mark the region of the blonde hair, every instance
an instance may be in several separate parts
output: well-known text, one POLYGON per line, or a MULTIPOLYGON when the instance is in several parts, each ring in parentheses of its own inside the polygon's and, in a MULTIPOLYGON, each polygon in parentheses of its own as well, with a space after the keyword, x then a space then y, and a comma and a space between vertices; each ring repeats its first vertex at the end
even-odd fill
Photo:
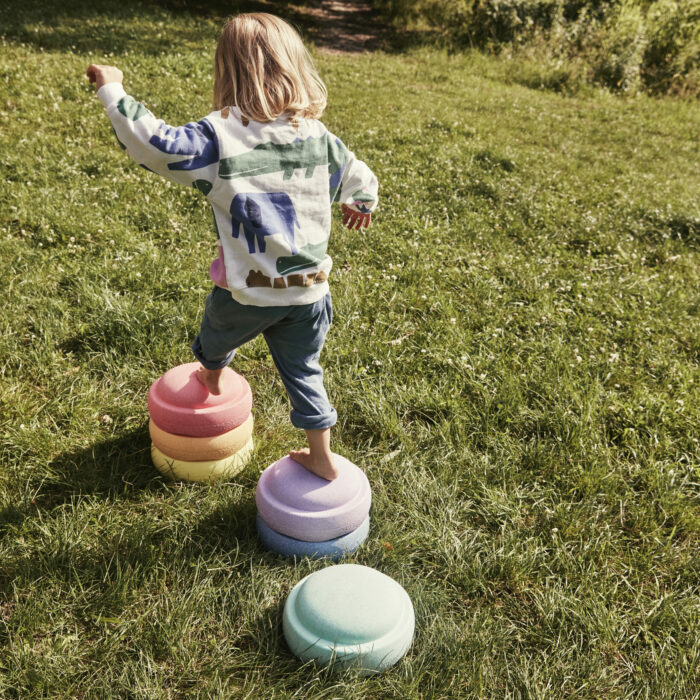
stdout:
POLYGON ((224 26, 216 49, 214 79, 214 108, 218 110, 230 106, 238 107, 244 120, 268 122, 286 114, 294 124, 298 118, 319 118, 326 107, 327 91, 314 66, 313 61, 297 32, 288 23, 268 13, 246 13, 237 15, 224 26))

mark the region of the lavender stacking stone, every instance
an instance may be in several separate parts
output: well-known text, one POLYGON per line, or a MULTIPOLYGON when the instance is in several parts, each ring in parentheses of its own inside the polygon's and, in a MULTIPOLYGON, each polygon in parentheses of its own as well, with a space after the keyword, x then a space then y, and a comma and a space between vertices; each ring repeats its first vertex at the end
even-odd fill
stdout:
POLYGON ((256 492, 256 502, 259 514, 268 526, 277 532, 292 538, 309 542, 322 542, 337 538, 358 529, 368 515, 371 503, 371 489, 365 473, 351 462, 340 455, 334 455, 335 463, 340 475, 335 480, 329 481, 315 475, 287 456, 270 465, 261 475, 256 492))

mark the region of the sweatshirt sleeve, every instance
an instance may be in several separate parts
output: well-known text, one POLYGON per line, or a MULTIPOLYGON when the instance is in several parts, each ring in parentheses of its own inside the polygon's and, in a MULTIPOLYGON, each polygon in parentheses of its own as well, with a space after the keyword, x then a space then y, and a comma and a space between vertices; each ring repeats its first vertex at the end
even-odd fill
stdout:
POLYGON ((366 213, 374 211, 378 202, 378 181, 374 174, 364 162, 356 158, 354 154, 345 146, 341 140, 329 132, 328 136, 329 168, 330 177, 329 181, 331 201, 345 204, 359 212, 366 213))
POLYGON ((183 185, 193 185, 206 195, 212 188, 217 172, 219 157, 219 145, 215 131, 210 121, 205 118, 197 122, 191 122, 181 127, 173 127, 158 119, 143 105, 127 94, 120 83, 107 83, 98 90, 97 95, 104 106, 114 129, 118 142, 138 164, 147 169, 183 185))

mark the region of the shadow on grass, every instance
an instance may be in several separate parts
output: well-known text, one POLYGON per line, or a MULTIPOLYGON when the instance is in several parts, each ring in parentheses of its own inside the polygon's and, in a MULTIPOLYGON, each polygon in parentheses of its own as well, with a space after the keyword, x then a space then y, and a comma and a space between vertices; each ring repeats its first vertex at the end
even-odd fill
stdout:
POLYGON ((82 494, 91 494, 112 497, 122 496, 127 493, 152 488, 158 473, 151 462, 150 449, 150 438, 147 425, 114 438, 98 442, 82 450, 61 455, 49 464, 48 471, 51 476, 42 490, 42 497, 52 498, 82 494))
POLYGON ((162 481, 150 458, 150 438, 147 427, 145 426, 125 435, 102 441, 80 450, 62 454, 47 464, 45 474, 41 482, 40 491, 32 501, 21 505, 9 505, 0 510, 0 536, 9 526, 19 525, 28 518, 36 517, 72 500, 77 496, 95 495, 108 499, 122 498, 145 490, 161 488, 162 481))
POLYGON ((221 550, 230 551, 234 549, 240 549, 246 552, 263 551, 258 541, 255 523, 257 510, 252 493, 250 498, 243 502, 221 506, 199 521, 198 525, 192 530, 188 547, 188 554, 193 557, 215 550, 221 550))
MULTIPOLYGON (((183 561, 194 561, 221 552, 240 552, 246 558, 266 554, 258 541, 256 528, 255 479, 236 480, 248 494, 244 499, 223 503, 175 536, 171 527, 153 528, 153 518, 138 518, 145 493, 167 491, 168 482, 151 463, 149 429, 145 426, 124 435, 101 441, 83 449, 62 454, 47 464, 39 492, 31 502, 6 505, 0 512, 0 539, 10 536, 27 521, 33 521, 32 530, 44 522, 51 533, 51 546, 9 558, 6 569, 0 575, 0 582, 7 582, 18 576, 32 581, 48 574, 70 577, 78 570, 82 580, 98 581, 110 576, 115 560, 119 558, 141 576, 173 557, 183 561), (113 506, 123 512, 123 503, 135 513, 130 525, 100 537, 100 547, 85 547, 81 540, 73 540, 64 533, 65 508, 79 507, 77 499, 86 495, 105 502, 95 513, 104 512, 113 506)), ((162 518, 168 519, 166 506, 162 518)))
POLYGON ((641 211, 639 219, 642 223, 641 230, 636 232, 637 237, 659 243, 667 239, 680 241, 692 249, 697 249, 700 243, 700 219, 687 215, 666 213, 657 210, 653 211, 641 211))
POLYGON ((239 640, 240 651, 253 654, 260 659, 276 659, 288 666, 289 671, 293 671, 297 664, 283 639, 282 626, 283 611, 286 600, 286 595, 264 608, 251 621, 246 627, 239 640))

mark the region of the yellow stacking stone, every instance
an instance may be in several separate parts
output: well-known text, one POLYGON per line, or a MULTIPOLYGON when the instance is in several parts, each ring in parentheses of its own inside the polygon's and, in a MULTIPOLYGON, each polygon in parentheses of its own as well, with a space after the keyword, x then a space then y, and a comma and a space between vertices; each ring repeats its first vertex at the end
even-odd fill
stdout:
POLYGON ((203 482, 231 478, 240 472, 247 464, 253 452, 253 439, 251 436, 243 447, 234 454, 218 460, 196 461, 189 461, 176 459, 166 456, 153 442, 151 446, 152 460, 157 469, 165 476, 175 480, 183 480, 203 482))
POLYGON ((167 432, 157 426, 153 420, 149 420, 149 431, 152 442, 164 455, 173 459, 191 462, 205 462, 225 459, 242 449, 250 439, 253 431, 253 416, 251 413, 243 424, 219 435, 203 437, 192 437, 177 435, 167 432))

